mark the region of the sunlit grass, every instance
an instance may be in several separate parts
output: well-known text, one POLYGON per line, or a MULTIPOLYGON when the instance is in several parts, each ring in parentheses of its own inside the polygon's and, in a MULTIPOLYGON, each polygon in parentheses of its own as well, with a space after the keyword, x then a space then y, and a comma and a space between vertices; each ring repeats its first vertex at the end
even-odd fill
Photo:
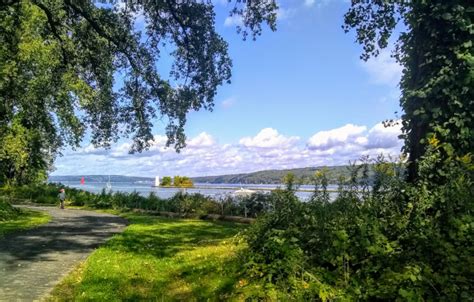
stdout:
POLYGON ((47 212, 37 211, 26 209, 19 210, 17 215, 12 216, 6 220, 0 220, 0 238, 11 232, 29 229, 33 228, 46 223, 50 221, 51 217, 47 212))
POLYGON ((233 237, 245 226, 231 223, 173 219, 130 214, 127 217, 131 223, 123 233, 115 236, 104 246, 95 251, 88 259, 58 285, 49 299, 55 301, 76 300, 114 301, 135 300, 170 301, 176 300, 185 301, 217 301, 229 298, 238 281, 235 256, 240 248, 232 242, 233 237))

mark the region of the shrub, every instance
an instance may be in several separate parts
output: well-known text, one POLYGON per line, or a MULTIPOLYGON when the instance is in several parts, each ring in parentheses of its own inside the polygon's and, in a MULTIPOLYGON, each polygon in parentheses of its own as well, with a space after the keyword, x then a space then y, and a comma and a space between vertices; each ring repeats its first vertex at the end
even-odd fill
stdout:
POLYGON ((44 204, 56 204, 59 202, 58 195, 61 188, 66 188, 66 202, 72 205, 79 206, 87 206, 102 209, 110 208, 119 209, 139 209, 155 211, 173 212, 185 215, 189 215, 204 216, 210 214, 239 216, 256 217, 268 211, 272 208, 272 201, 270 194, 258 193, 242 198, 232 198, 230 195, 218 200, 198 193, 194 194, 179 192, 169 199, 162 199, 156 196, 153 192, 147 197, 141 195, 137 192, 128 193, 122 192, 106 192, 104 189, 100 194, 95 194, 78 189, 66 187, 61 184, 50 183, 52 184, 29 186, 19 186, 15 187, 7 186, 0 188, 0 196, 5 196, 9 199, 20 202, 24 201, 33 202, 44 204))
MULTIPOLYGON (((337 199, 330 203, 324 190, 317 192, 308 203, 300 202, 290 188, 270 194, 274 210, 261 217, 243 236, 249 248, 243 253, 244 274, 267 289, 269 298, 275 288, 295 298, 307 300, 436 300, 457 301, 472 300, 474 289, 474 200, 473 165, 471 156, 447 159, 439 155, 439 148, 433 148, 422 161, 420 182, 414 184, 404 183, 401 166, 379 160, 375 165, 375 180, 370 187, 363 165, 352 169, 350 178, 340 184, 340 191, 337 199), (442 175, 432 175, 433 166, 443 166, 442 175)), ((320 175, 316 183, 322 188, 324 176, 320 175)), ((254 297, 262 298, 260 293, 254 297)))
POLYGON ((43 204, 56 204, 59 202, 58 195, 61 188, 66 188, 66 201, 73 205, 81 206, 87 203, 91 203, 95 195, 91 193, 73 188, 69 188, 61 184, 51 183, 50 184, 23 186, 5 186, 0 188, 0 196, 6 196, 13 201, 18 202, 33 202, 43 204))
POLYGON ((260 192, 255 193, 240 199, 239 201, 240 207, 239 216, 243 216, 248 217, 255 218, 259 216, 263 213, 267 212, 272 209, 272 201, 271 194, 260 192))
POLYGON ((20 210, 13 207, 7 202, 5 200, 1 199, 0 200, 0 221, 4 221, 13 219, 19 216, 21 212, 20 211, 20 210))

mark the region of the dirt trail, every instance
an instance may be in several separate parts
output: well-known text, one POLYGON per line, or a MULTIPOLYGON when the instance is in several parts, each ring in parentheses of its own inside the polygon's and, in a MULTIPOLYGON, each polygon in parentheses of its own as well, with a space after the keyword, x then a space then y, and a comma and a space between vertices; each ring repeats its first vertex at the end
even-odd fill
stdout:
POLYGON ((53 217, 51 222, 32 230, 10 234, 0 240, 0 301, 36 301, 47 295, 57 282, 61 280, 76 264, 84 259, 97 247, 113 235, 122 231, 126 225, 126 220, 117 216, 87 211, 67 209, 63 210, 53 207, 46 207, 28 206, 27 208, 46 211, 53 217))

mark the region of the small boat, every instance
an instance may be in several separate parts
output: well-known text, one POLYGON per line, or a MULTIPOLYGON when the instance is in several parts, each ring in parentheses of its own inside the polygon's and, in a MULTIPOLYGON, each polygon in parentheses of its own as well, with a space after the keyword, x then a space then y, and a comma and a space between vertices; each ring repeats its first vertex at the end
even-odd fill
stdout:
POLYGON ((232 194, 235 196, 246 197, 251 195, 255 193, 256 193, 256 191, 248 189, 244 189, 242 186, 241 189, 237 190, 232 194))

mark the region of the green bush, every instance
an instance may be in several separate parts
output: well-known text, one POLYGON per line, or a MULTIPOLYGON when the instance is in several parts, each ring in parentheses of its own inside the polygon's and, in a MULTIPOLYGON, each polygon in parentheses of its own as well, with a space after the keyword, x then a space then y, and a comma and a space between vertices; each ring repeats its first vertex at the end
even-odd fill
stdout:
MULTIPOLYGON (((404 182, 400 166, 378 161, 375 165, 375 180, 370 187, 364 172, 364 165, 352 169, 350 178, 341 183, 338 197, 330 203, 324 187, 324 175, 317 176, 316 182, 322 191, 316 192, 310 202, 299 202, 291 189, 271 194, 275 209, 262 217, 243 236, 249 247, 243 254, 244 273, 256 283, 262 283, 262 288, 269 289, 267 298, 272 296, 274 287, 289 297, 305 300, 402 300, 417 301, 434 300, 457 301, 471 301, 474 297, 474 199, 473 164, 470 154, 463 158, 442 159, 436 147, 422 160, 420 181, 414 185, 404 182), (433 166, 444 166, 442 177, 432 174, 433 166)), ((258 293, 254 298, 261 298, 263 293, 258 293)))
POLYGON ((61 188, 65 188, 66 192, 66 202, 75 206, 87 206, 102 209, 112 208, 117 209, 140 209, 144 210, 173 212, 188 215, 204 216, 210 214, 238 216, 256 217, 264 213, 272 208, 270 194, 258 193, 242 198, 235 198, 228 196, 222 199, 215 199, 198 193, 194 194, 179 192, 170 198, 166 199, 162 199, 156 196, 153 192, 147 197, 141 195, 137 192, 128 193, 122 192, 106 192, 104 189, 100 194, 95 194, 78 189, 66 187, 61 184, 50 183, 50 184, 27 186, 6 186, 0 188, 0 195, 16 202, 33 202, 43 204, 56 204, 59 202, 58 195, 61 188))
POLYGON ((95 195, 91 193, 81 190, 67 187, 61 184, 49 183, 50 184, 22 186, 5 186, 0 188, 0 196, 8 197, 11 200, 15 202, 31 202, 43 204, 57 204, 59 201, 58 195, 61 188, 66 188, 66 201, 73 205, 81 206, 91 202, 95 195))
POLYGON ((4 221, 13 219, 19 216, 21 212, 20 210, 13 207, 7 202, 4 200, 0 199, 0 221, 4 221))

